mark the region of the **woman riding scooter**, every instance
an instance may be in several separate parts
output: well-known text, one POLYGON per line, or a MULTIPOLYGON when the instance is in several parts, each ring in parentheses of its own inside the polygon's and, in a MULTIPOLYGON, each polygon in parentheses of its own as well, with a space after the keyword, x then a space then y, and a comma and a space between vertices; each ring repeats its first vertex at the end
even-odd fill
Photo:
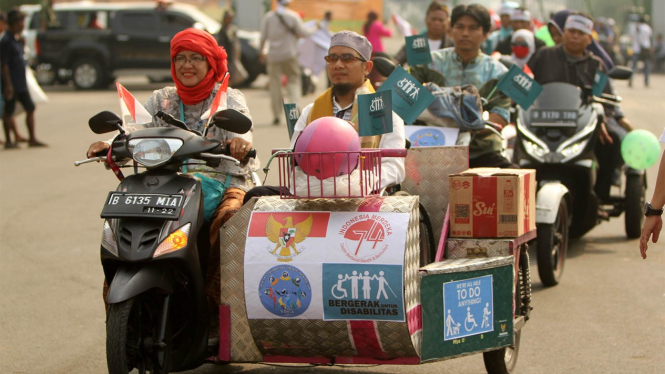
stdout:
MULTIPOLYGON (((227 71, 227 54, 223 48, 218 46, 216 40, 207 32, 191 28, 176 34, 171 42, 171 76, 176 85, 154 91, 151 97, 147 100, 146 108, 152 116, 161 111, 178 118, 193 130, 202 131, 206 121, 200 118, 210 107, 220 87, 217 82, 221 81, 227 71)), ((217 265, 206 274, 206 287, 211 311, 216 312, 220 294, 219 251, 219 229, 241 206, 246 191, 253 187, 251 172, 258 170, 260 164, 258 159, 244 160, 252 146, 252 131, 242 135, 211 126, 206 136, 228 143, 231 156, 242 162, 239 166, 229 163, 222 163, 216 168, 204 166, 189 166, 187 171, 198 176, 224 192, 220 199, 212 201, 206 196, 206 223, 210 225, 210 242, 209 263, 217 265)), ((227 107, 238 111, 249 117, 249 111, 242 93, 230 87, 227 91, 227 107)), ((151 123, 126 125, 126 131, 130 132, 149 127, 163 127, 168 125, 155 120, 151 123)), ((95 142, 89 148, 87 157, 93 157, 96 153, 108 149, 110 142, 95 142)))

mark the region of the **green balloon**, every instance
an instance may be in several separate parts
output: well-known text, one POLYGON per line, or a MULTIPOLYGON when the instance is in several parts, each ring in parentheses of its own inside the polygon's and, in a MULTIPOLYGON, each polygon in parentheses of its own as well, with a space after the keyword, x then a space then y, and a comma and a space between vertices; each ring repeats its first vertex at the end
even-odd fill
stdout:
POLYGON ((640 129, 641 130, 634 130, 627 134, 621 144, 621 154, 626 164, 633 169, 641 170, 646 169, 658 162, 660 155, 660 147, 659 142, 655 135, 649 131, 640 129))

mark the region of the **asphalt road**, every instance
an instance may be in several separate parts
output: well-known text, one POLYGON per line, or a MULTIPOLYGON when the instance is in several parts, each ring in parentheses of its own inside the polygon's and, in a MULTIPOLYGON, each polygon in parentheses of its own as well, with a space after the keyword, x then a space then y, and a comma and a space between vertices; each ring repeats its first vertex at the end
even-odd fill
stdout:
MULTIPOLYGON (((103 276, 99 260, 99 245, 102 223, 99 214, 106 194, 118 184, 115 177, 100 165, 73 166, 74 160, 82 160, 89 143, 105 138, 89 131, 86 120, 101 110, 119 111, 116 91, 77 92, 67 87, 48 88, 49 103, 39 105, 37 111, 38 136, 50 146, 39 149, 0 150, 0 373, 101 373, 106 372, 104 310, 101 294, 103 276)), ((524 327, 518 365, 518 373, 665 373, 665 244, 651 244, 648 260, 640 259, 637 240, 626 240, 621 217, 598 227, 581 239, 572 243, 561 285, 551 288, 543 288, 534 269, 533 319, 524 327)), ((665 97, 665 76, 653 76, 651 89, 644 89, 638 80, 632 90, 623 82, 618 84, 619 94, 625 97, 624 111, 635 124, 658 135, 662 132, 665 97)), ((264 163, 271 148, 288 146, 286 126, 272 126, 268 92, 259 85, 245 92, 255 123, 255 144, 264 163)), ((482 356, 474 356, 421 366, 355 366, 341 369, 348 373, 484 373, 482 356)), ((304 373, 339 371, 340 367, 324 368, 235 364, 223 366, 206 365, 189 373, 304 373)), ((121 81, 144 103, 156 86, 121 77, 121 81)), ((656 167, 648 170, 650 187, 655 183, 656 167)), ((267 182, 276 183, 276 169, 267 182)), ((19 119, 20 128, 25 134, 22 115, 19 119)), ((303 105, 315 98, 310 95, 303 100, 303 105)))

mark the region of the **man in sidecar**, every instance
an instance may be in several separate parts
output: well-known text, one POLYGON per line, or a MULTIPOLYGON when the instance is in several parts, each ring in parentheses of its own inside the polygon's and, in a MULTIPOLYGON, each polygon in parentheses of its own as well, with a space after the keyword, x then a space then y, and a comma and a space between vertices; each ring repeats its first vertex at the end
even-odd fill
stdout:
MULTIPOLYGON (((293 136, 291 140, 291 147, 295 146, 296 140, 305 127, 317 119, 328 116, 334 116, 349 122, 358 131, 358 113, 357 96, 361 94, 374 93, 373 88, 367 77, 373 67, 373 63, 370 59, 372 51, 371 45, 365 37, 351 31, 342 31, 333 35, 329 52, 325 58, 328 65, 328 76, 333 86, 319 96, 315 101, 304 108, 295 126, 293 136)), ((393 111, 393 132, 380 135, 360 138, 362 148, 404 148, 405 142, 404 121, 393 111)), ((406 175, 403 158, 384 157, 381 164, 381 187, 401 183, 406 175)), ((253 188, 245 196, 244 202, 255 197, 279 194, 280 187, 274 186, 262 186, 253 188)))

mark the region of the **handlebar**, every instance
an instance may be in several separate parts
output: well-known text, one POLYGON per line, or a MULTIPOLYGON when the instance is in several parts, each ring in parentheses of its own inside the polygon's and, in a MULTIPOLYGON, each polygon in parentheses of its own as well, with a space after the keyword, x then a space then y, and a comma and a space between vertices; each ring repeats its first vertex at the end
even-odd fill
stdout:
MULTIPOLYGON (((398 157, 405 158, 408 150, 404 148, 397 148, 393 149, 385 148, 378 149, 372 148, 364 148, 360 151, 373 151, 380 150, 381 156, 384 157, 398 157)), ((284 148, 277 148, 270 151, 272 155, 279 153, 290 152, 294 152, 290 149, 284 148)), ((334 152, 321 152, 324 153, 336 153, 334 152)), ((343 151, 350 153, 354 153, 356 152, 343 151)), ((311 152, 314 153, 321 153, 319 152, 311 152)))

